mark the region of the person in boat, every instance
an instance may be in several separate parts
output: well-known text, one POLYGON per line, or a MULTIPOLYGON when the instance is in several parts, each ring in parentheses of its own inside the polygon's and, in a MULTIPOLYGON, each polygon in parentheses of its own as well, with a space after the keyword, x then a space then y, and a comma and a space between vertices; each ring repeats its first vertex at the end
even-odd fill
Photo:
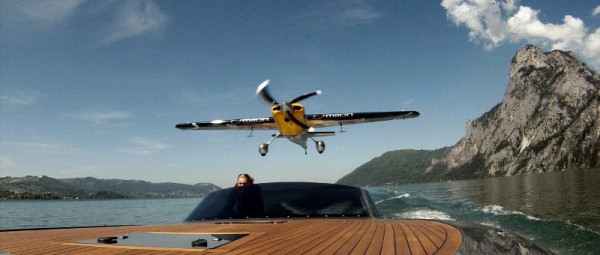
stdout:
POLYGON ((261 189, 259 185, 254 184, 254 179, 248 174, 243 174, 238 175, 237 181, 234 187, 231 191, 226 208, 229 212, 228 215, 232 218, 251 218, 262 217, 264 213, 264 204, 261 193, 261 189))
POLYGON ((249 174, 245 173, 243 174, 239 174, 238 177, 236 184, 233 186, 239 187, 243 186, 252 185, 254 184, 254 180, 249 174))

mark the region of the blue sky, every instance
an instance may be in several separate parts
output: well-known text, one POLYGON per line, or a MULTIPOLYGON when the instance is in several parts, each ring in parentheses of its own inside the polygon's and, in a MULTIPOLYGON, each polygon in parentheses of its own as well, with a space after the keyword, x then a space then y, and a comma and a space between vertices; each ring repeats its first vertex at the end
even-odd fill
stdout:
POLYGON ((232 186, 238 173, 249 172, 260 182, 283 181, 309 181, 334 182, 357 167, 387 151, 402 149, 435 149, 455 144, 465 133, 465 123, 480 116, 501 101, 507 85, 510 58, 525 44, 532 43, 546 50, 558 49, 574 51, 584 61, 597 70, 600 65, 600 6, 597 1, 490 1, 416 1, 87 1, 83 0, 31 1, 0 1, 0 176, 46 175, 59 178, 92 176, 99 178, 139 179, 155 182, 212 183, 222 186, 232 186), (257 145, 270 140, 272 131, 256 131, 250 139, 246 131, 181 131, 173 127, 180 122, 270 116, 269 107, 254 96, 256 87, 265 79, 271 79, 270 91, 281 102, 320 88, 324 94, 303 101, 309 113, 409 110, 421 111, 421 118, 344 127, 348 132, 324 139, 328 148, 322 156, 310 147, 307 155, 296 145, 283 140, 272 142, 268 156, 260 157, 257 145))

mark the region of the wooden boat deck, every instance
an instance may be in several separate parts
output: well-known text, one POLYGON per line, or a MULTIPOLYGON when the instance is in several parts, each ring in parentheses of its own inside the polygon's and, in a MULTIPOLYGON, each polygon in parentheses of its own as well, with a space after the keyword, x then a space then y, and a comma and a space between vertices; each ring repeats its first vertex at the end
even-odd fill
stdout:
POLYGON ((166 225, 127 226, 111 227, 7 231, 0 232, 0 253, 21 254, 181 254, 414 254, 456 254, 462 242, 461 232, 451 225, 435 221, 423 220, 348 219, 292 219, 288 220, 258 221, 253 220, 224 222, 220 221, 212 221, 166 225), (248 235, 213 249, 187 248, 174 248, 119 246, 108 244, 83 244, 77 242, 107 236, 120 236, 135 233, 150 233, 152 232, 175 234, 232 234, 239 233, 248 235))

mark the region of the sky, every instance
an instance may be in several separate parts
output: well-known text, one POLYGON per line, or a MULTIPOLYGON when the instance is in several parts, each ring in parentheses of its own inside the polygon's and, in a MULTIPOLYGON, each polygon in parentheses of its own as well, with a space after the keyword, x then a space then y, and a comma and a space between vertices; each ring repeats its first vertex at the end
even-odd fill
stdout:
MULTIPOLYGON (((152 182, 213 183, 222 187, 232 186, 238 173, 250 173, 259 182, 290 181, 334 182, 366 162, 388 151, 404 149, 436 149, 453 145, 465 135, 465 122, 477 118, 500 102, 508 85, 509 60, 524 45, 533 44, 547 51, 557 49, 575 52, 580 59, 596 70, 600 70, 600 4, 596 1, 577 1, 533 0, 529 1, 459 0, 429 1, 412 0, 396 1, 339 0, 325 1, 265 1, 243 0, 217 1, 97 1, 75 0, 36 1, 0 0, 0 176, 45 175, 56 178, 87 177, 143 180, 152 182), (255 96, 256 87, 266 79, 271 79, 270 92, 280 101, 290 100, 303 93, 320 89, 323 94, 303 101, 308 113, 326 113, 413 110, 421 112, 420 118, 343 127, 346 132, 323 138, 328 148, 319 155, 311 144, 306 156, 302 148, 283 139, 274 140, 266 157, 259 156, 258 145, 271 139, 272 131, 255 131, 251 138, 248 131, 183 131, 175 128, 176 123, 270 116, 270 107, 255 96)), ((320 131, 338 131, 337 127, 320 131)))

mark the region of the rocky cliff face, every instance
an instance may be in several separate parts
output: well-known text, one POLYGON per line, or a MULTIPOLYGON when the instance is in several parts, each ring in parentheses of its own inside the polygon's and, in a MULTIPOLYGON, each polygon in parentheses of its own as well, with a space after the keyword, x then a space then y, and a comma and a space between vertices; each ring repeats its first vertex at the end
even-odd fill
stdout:
POLYGON ((491 176, 506 176, 537 172, 546 172, 576 168, 600 167, 600 75, 589 68, 569 52, 555 51, 546 53, 534 46, 528 45, 522 49, 511 59, 509 83, 502 102, 478 119, 467 122, 466 135, 440 158, 434 160, 426 172, 453 178, 467 178, 491 176))

